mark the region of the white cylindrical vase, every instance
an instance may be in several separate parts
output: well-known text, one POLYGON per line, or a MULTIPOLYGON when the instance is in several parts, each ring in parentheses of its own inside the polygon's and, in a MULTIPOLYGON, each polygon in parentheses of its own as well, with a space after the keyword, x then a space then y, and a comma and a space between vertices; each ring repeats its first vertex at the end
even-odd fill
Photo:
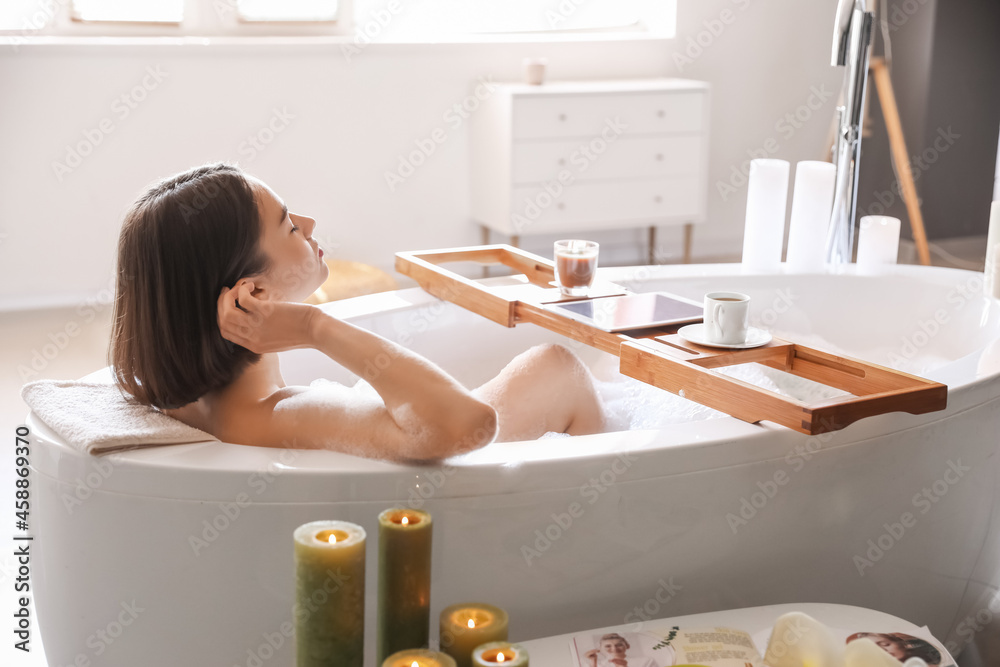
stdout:
POLYGON ((825 264, 825 245, 831 216, 836 173, 836 167, 831 163, 819 161, 799 161, 796 167, 786 261, 788 270, 795 273, 821 272, 825 264))
POLYGON ((863 217, 860 222, 860 226, 856 261, 858 273, 871 274, 882 272, 886 267, 897 263, 901 224, 898 218, 887 216, 876 215, 863 217))
POLYGON ((753 159, 750 166, 742 263, 744 270, 763 273, 776 272, 780 269, 784 230, 789 171, 789 161, 776 159, 753 159))
POLYGON ((547 64, 547 59, 543 58, 523 58, 523 67, 525 82, 531 85, 541 85, 544 83, 547 64))
POLYGON ((984 282, 984 295, 1000 299, 1000 200, 992 202, 987 242, 984 282))

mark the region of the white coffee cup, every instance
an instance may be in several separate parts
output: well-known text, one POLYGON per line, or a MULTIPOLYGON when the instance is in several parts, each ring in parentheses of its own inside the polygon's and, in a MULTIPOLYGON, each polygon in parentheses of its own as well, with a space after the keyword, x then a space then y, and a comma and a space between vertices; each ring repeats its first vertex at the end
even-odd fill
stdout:
POLYGON ((739 345, 745 343, 748 334, 750 297, 745 294, 734 292, 713 292, 705 295, 703 322, 705 339, 709 342, 724 345, 739 345))

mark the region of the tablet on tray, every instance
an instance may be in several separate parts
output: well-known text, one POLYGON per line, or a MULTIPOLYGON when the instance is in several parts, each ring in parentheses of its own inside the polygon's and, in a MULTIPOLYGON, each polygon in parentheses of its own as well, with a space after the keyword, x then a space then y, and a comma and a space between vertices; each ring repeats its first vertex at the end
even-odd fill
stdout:
POLYGON ((703 307, 701 303, 672 294, 660 292, 652 292, 545 304, 544 307, 562 315, 608 332, 616 332, 674 324, 684 324, 702 321, 703 307))

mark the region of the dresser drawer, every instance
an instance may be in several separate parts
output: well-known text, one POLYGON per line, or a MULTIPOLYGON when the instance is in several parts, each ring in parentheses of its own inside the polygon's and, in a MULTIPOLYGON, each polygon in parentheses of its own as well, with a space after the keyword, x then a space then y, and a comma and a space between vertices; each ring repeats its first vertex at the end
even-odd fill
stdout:
POLYGON ((556 179, 561 171, 568 170, 577 180, 624 179, 656 177, 696 176, 701 174, 704 137, 699 135, 685 136, 654 135, 642 137, 621 137, 610 143, 582 140, 560 141, 525 141, 515 143, 512 148, 512 182, 519 185, 544 182, 556 179))
POLYGON ((531 97, 514 97, 512 101, 512 136, 513 140, 560 137, 582 137, 593 138, 605 133, 623 132, 627 134, 682 133, 700 132, 703 128, 705 95, 699 92, 670 93, 571 95, 558 95, 531 97))
POLYGON ((615 228, 624 222, 653 223, 675 219, 700 220, 704 198, 700 186, 701 182, 696 176, 670 179, 644 180, 604 183, 574 183, 564 187, 560 193, 554 194, 539 186, 514 187, 511 198, 511 228, 507 233, 528 234, 592 229, 615 228))

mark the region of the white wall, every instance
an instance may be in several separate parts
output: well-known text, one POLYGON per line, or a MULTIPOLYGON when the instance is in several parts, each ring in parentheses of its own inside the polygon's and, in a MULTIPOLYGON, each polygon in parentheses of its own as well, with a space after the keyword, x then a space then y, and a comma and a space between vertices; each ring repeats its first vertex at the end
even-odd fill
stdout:
MULTIPOLYGON (((207 161, 236 160, 273 187, 292 208, 319 219, 318 235, 332 256, 363 261, 392 271, 393 251, 480 243, 479 229, 469 219, 466 126, 452 130, 442 116, 470 93, 477 78, 518 79, 523 56, 547 56, 552 79, 678 76, 707 80, 713 85, 708 223, 695 232, 695 255, 702 257, 740 250, 745 187, 721 197, 716 182, 725 182, 748 158, 747 150, 770 148, 774 156, 792 160, 820 158, 842 75, 828 64, 835 0, 683 0, 679 3, 677 39, 605 43, 436 45, 373 45, 348 62, 337 45, 36 45, 0 48, 0 309, 77 303, 110 285, 121 214, 149 181, 207 161), (391 193, 382 175, 436 127, 448 129, 448 139, 413 176, 391 193), (52 163, 66 161, 67 148, 98 132, 103 118, 113 128, 75 170, 57 177, 52 163), (270 124, 275 108, 295 116, 265 149, 252 156, 244 141, 270 124), (133 110, 118 100, 144 82, 151 88, 133 110), (802 105, 822 86, 833 95, 813 111, 802 105), (797 111, 806 121, 796 130, 782 118, 797 111), (147 77, 147 68, 158 68, 167 75, 160 84, 147 77), (695 58, 689 64, 676 59, 686 51, 695 58), (693 40, 706 44, 699 55, 693 40)), ((644 231, 589 234, 604 245, 606 264, 628 264, 645 262, 644 231)), ((666 229, 659 235, 668 252, 676 254, 680 230, 666 229)), ((530 250, 546 254, 552 238, 534 236, 521 244, 530 250)))

